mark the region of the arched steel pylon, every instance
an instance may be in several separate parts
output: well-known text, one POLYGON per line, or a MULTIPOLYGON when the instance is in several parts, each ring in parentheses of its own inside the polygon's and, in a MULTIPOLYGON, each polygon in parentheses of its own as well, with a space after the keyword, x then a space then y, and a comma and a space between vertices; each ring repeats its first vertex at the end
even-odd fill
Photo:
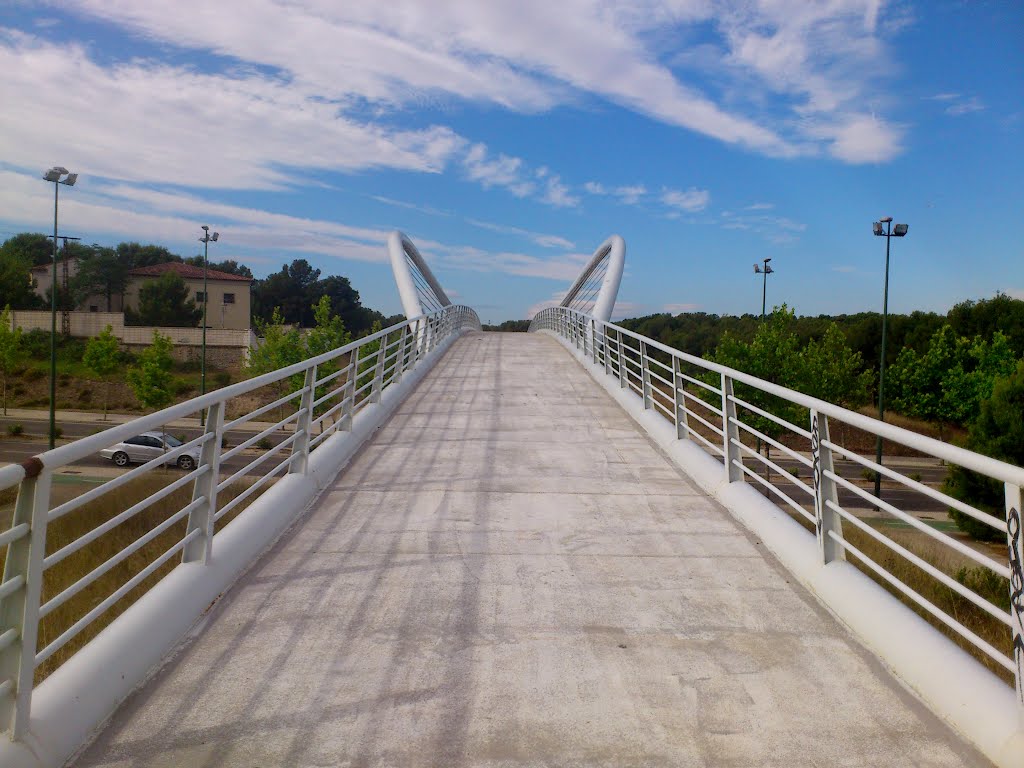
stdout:
POLYGON ((397 230, 388 237, 388 250, 392 268, 406 317, 410 319, 435 312, 452 303, 434 276, 413 242, 403 233, 397 230))
POLYGON ((570 288, 560 306, 572 308, 590 315, 596 319, 607 322, 613 312, 624 267, 625 245, 623 238, 618 235, 612 235, 597 248, 592 257, 570 288))

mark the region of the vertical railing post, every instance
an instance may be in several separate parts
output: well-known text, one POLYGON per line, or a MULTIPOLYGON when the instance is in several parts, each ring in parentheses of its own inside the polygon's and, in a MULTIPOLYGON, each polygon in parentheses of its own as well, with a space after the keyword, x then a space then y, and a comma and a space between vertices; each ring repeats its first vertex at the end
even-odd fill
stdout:
POLYGON ((609 351, 608 327, 603 322, 601 327, 602 347, 602 351, 605 371, 606 375, 611 375, 611 364, 609 351))
POLYGON ((686 407, 685 397, 682 393, 685 388, 685 381, 682 377, 681 366, 681 360, 673 354, 672 358, 673 378, 673 399, 677 439, 685 439, 689 437, 687 412, 686 407))
POLYGON ((205 428, 206 440, 201 447, 198 469, 207 468, 203 474, 196 477, 193 486, 192 502, 203 501, 189 513, 186 529, 186 536, 196 529, 201 533, 182 549, 182 563, 195 562, 208 563, 211 556, 217 506, 217 489, 219 478, 219 466, 224 419, 224 402, 218 402, 209 408, 205 428))
POLYGON ((653 394, 651 386, 650 365, 646 343, 642 341, 639 343, 641 370, 642 392, 642 398, 645 410, 653 408, 653 394))
POLYGON ((315 398, 315 385, 318 367, 314 365, 306 370, 302 393, 299 404, 300 415, 296 422, 296 437, 292 444, 291 454, 292 460, 289 466, 289 474, 307 474, 308 468, 309 446, 313 420, 313 402, 315 398))
POLYGON ((385 367, 384 363, 386 355, 387 345, 387 336, 386 334, 380 338, 374 370, 373 380, 370 389, 370 395, 369 399, 371 403, 375 403, 380 402, 383 385, 383 372, 385 367))
POLYGON ((392 382, 396 383, 401 380, 405 370, 406 361, 407 335, 408 326, 403 326, 400 332, 400 336, 397 355, 392 377, 392 382))
POLYGON ((350 362, 350 369, 346 379, 345 387, 342 393, 342 402, 341 415, 338 421, 338 431, 351 431, 353 422, 353 414, 355 402, 355 392, 359 375, 359 355, 360 347, 356 347, 351 353, 350 362))
POLYGON ((724 459, 729 483, 744 480, 742 470, 736 463, 742 464, 742 457, 741 452, 737 444, 740 439, 736 408, 733 398, 733 380, 724 373, 721 376, 722 400, 722 414, 724 459))
POLYGON ((1018 715, 1018 724, 1024 731, 1024 532, 1022 532, 1022 501, 1021 486, 1009 483, 1005 483, 1005 501, 1007 524, 1008 555, 1010 571, 1010 605, 1012 645, 1015 670, 1015 680, 1018 715))
POLYGON ((829 475, 834 473, 834 467, 827 416, 812 409, 810 414, 812 469, 815 497, 815 509, 816 533, 821 554, 824 564, 845 559, 845 550, 833 537, 830 532, 842 538, 842 521, 840 515, 827 502, 838 505, 838 493, 836 483, 829 475))
POLYGON ((11 689, 0 697, 0 722, 9 732, 11 740, 19 740, 29 728, 38 634, 39 613, 52 473, 44 468, 37 476, 24 478, 20 484, 13 516, 13 526, 29 524, 31 533, 8 545, 3 575, 4 582, 20 577, 23 582, 19 588, 2 600, 0 628, 5 633, 13 629, 17 636, 0 653, 0 680, 8 679, 12 681, 11 689))
POLYGON ((625 360, 625 351, 622 330, 617 330, 617 345, 620 388, 625 389, 628 385, 628 375, 625 360))

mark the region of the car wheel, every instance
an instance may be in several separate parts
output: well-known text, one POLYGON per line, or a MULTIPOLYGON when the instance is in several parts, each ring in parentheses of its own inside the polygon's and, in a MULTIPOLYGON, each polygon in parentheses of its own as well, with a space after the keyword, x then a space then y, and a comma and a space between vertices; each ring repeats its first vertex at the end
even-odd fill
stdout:
POLYGON ((179 468, 185 471, 191 471, 195 467, 195 463, 192 457, 187 455, 184 455, 179 458, 177 463, 179 468))
POLYGON ((124 467, 128 465, 130 461, 129 456, 125 452, 119 451, 114 454, 112 458, 114 464, 119 467, 124 467))

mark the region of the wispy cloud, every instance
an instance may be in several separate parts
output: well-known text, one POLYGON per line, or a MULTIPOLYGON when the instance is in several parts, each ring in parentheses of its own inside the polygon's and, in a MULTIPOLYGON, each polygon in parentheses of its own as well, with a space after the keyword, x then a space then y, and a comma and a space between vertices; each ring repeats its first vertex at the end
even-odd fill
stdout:
POLYGON ((583 186, 584 190, 591 195, 600 196, 611 196, 615 197, 622 203, 628 205, 635 205, 640 202, 643 197, 647 195, 648 191, 645 185, 641 184, 624 185, 611 187, 605 185, 598 182, 588 181, 583 186))
POLYGON ((384 196, 374 195, 368 195, 369 198, 390 206, 413 210, 433 216, 449 217, 453 216, 450 212, 444 211, 431 206, 417 204, 398 200, 384 196))
POLYGON ((953 104, 946 108, 945 113, 952 116, 959 116, 984 110, 985 106, 977 97, 972 97, 961 102, 953 104))
POLYGON ((471 218, 465 218, 466 222, 476 227, 504 234, 516 235, 527 239, 543 247, 571 250, 576 246, 570 241, 559 236, 540 233, 512 226, 483 221, 471 218))
POLYGON ((710 202, 710 191, 704 190, 691 187, 685 191, 663 188, 660 200, 667 206, 682 212, 693 213, 704 210, 710 202))

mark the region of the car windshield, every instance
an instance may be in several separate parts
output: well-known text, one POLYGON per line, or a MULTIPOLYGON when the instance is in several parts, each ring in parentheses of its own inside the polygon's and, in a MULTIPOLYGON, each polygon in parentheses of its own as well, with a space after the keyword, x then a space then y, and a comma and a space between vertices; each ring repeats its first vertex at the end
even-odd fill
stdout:
POLYGON ((182 445, 182 442, 173 436, 171 435, 164 435, 164 440, 166 445, 171 448, 174 448, 182 445))

